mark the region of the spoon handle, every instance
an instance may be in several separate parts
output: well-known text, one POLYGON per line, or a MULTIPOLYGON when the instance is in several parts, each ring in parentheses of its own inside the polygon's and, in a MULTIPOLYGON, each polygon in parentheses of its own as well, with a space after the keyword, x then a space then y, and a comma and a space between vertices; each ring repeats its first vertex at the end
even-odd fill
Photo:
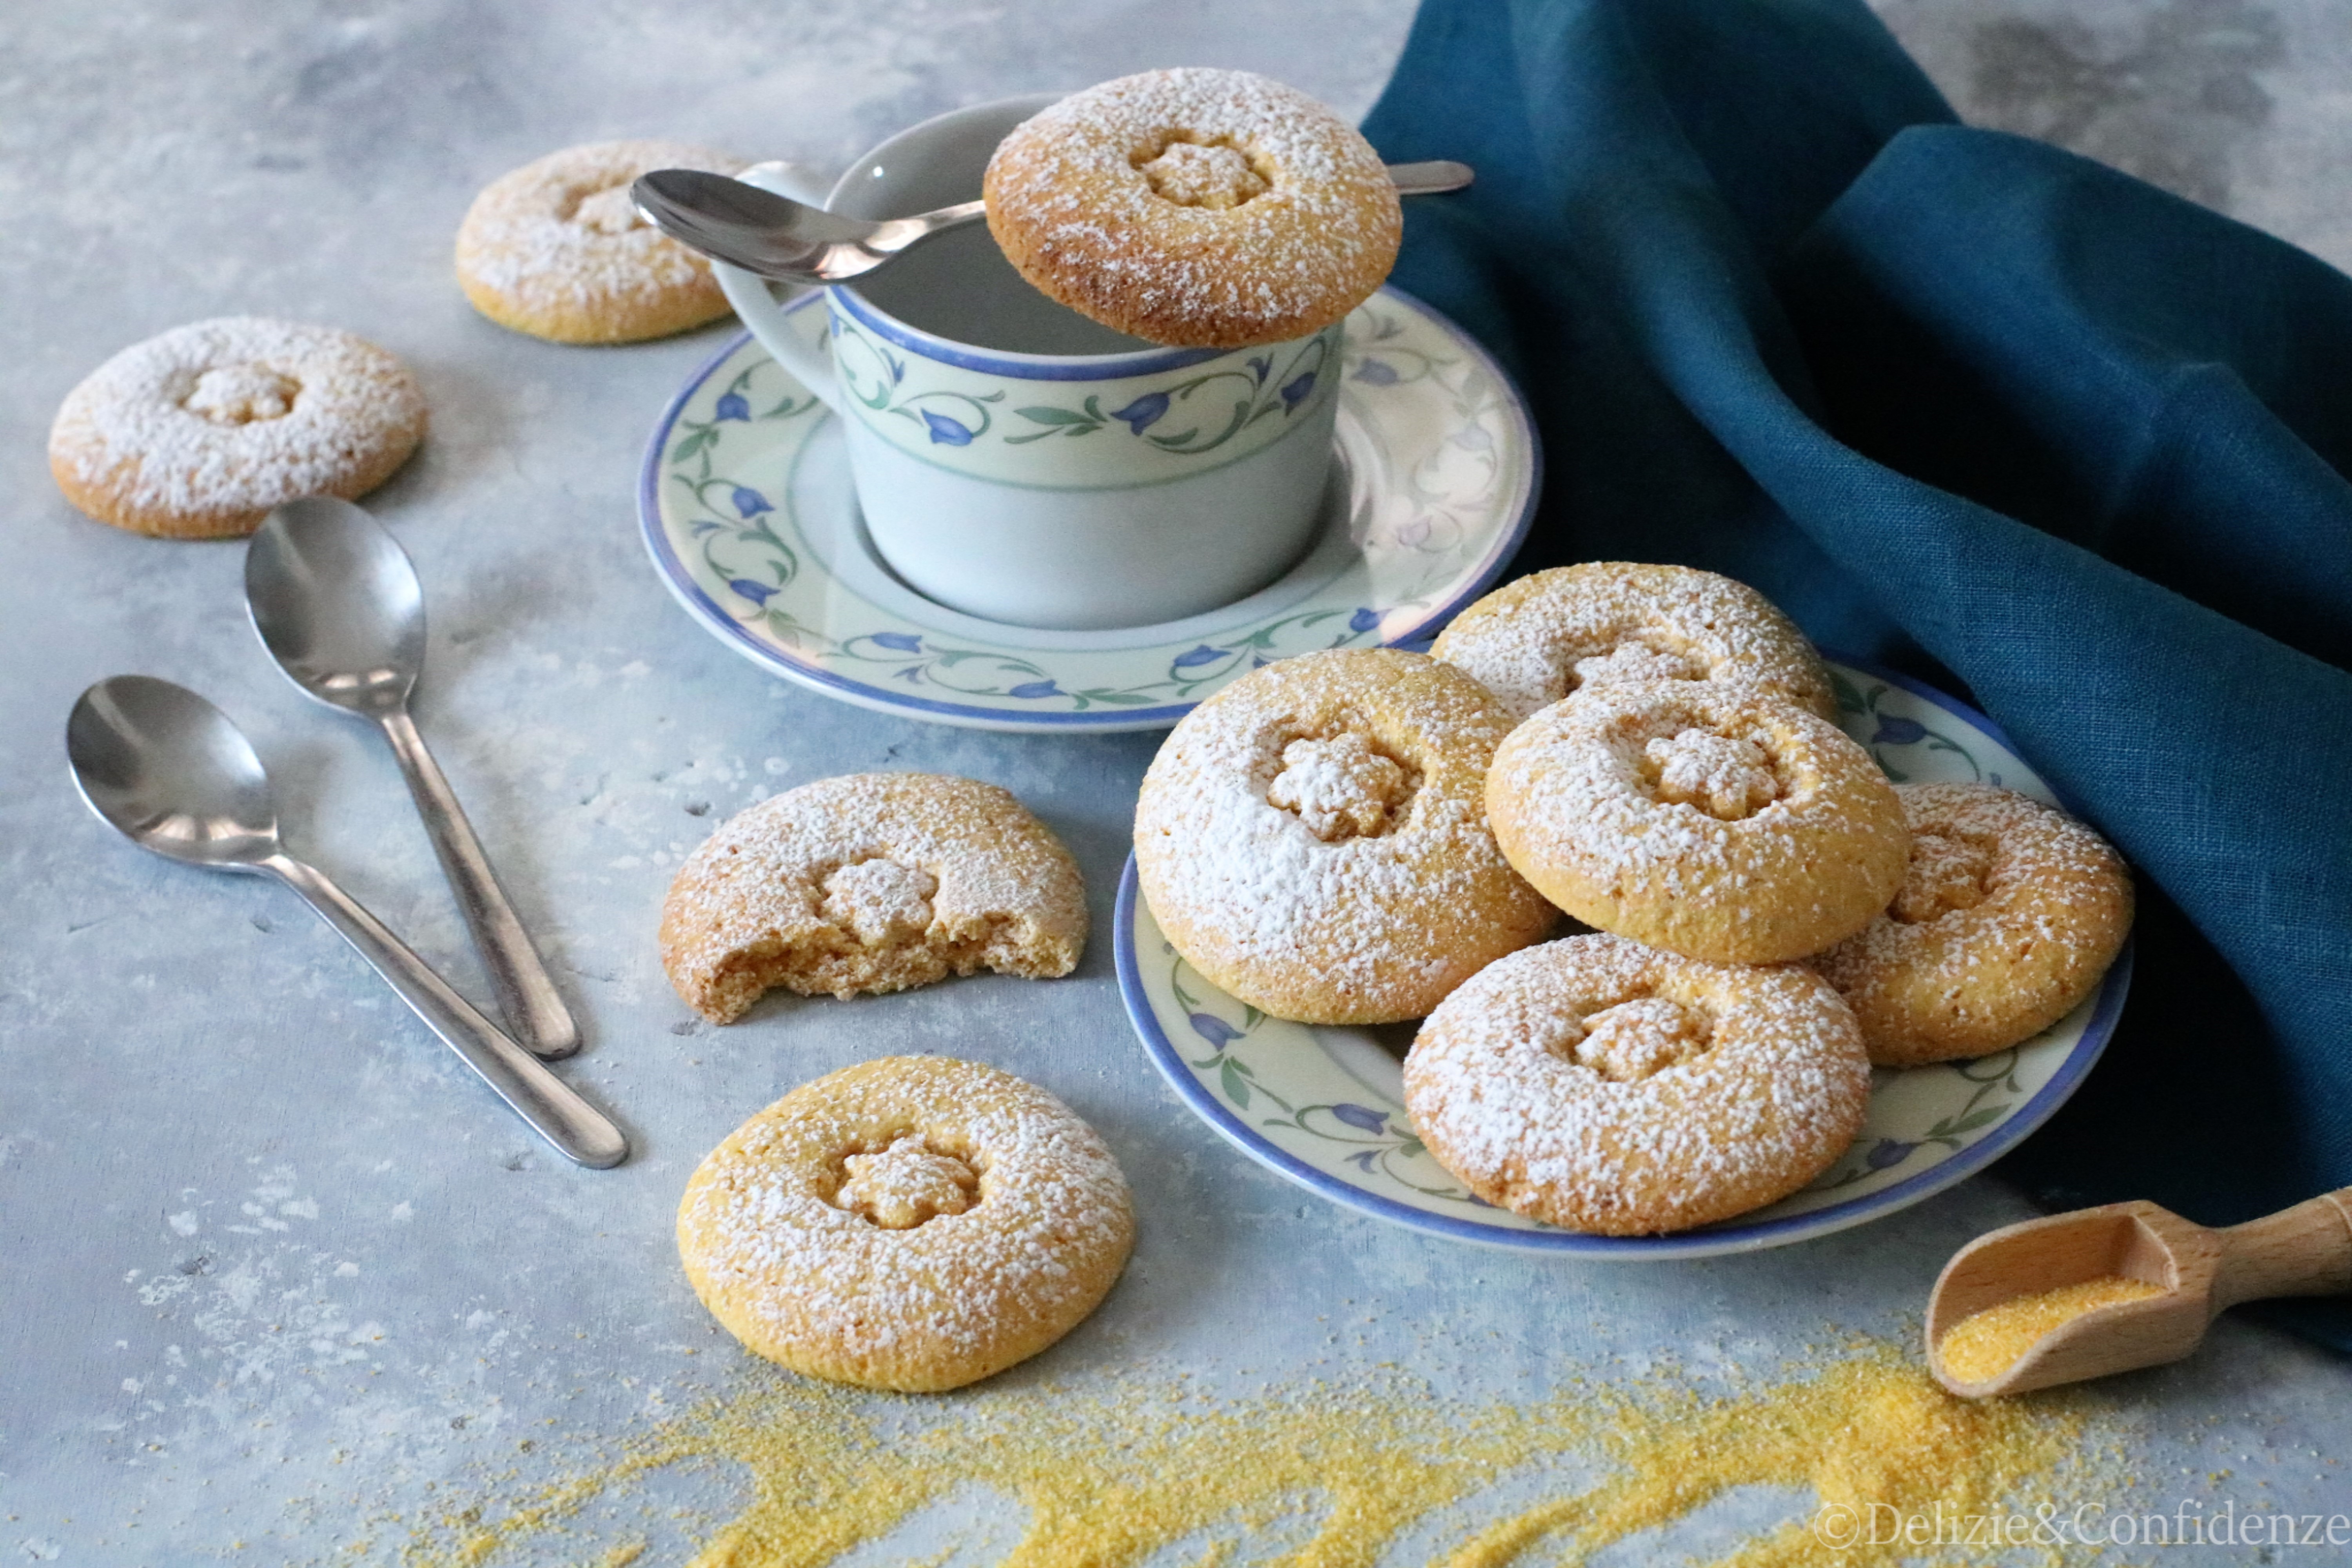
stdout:
POLYGON ((610 1168, 625 1159, 629 1151, 625 1137, 609 1120, 499 1030, 431 970, 417 955, 328 877, 306 863, 281 853, 257 863, 294 888, 392 986, 407 1005, 523 1120, 567 1158, 592 1168, 610 1168))
POLYGON ((541 1058, 559 1059, 579 1048, 580 1033, 526 931, 504 892, 481 846, 449 784, 404 707, 378 714, 475 944, 489 973, 501 1015, 520 1043, 541 1058))
POLYGON ((2242 1301, 2287 1296, 2341 1294, 2352 1290, 2352 1187, 2322 1194, 2267 1216, 2212 1233, 2219 1245, 2219 1264, 2211 1295, 2214 1312, 2242 1301))

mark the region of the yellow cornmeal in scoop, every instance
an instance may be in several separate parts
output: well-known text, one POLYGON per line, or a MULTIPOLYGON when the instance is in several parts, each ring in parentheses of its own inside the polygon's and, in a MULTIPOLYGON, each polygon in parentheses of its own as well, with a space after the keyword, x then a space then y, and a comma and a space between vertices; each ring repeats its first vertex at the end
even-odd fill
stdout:
POLYGON ((2001 1375, 2038 1342, 2064 1323, 2095 1309, 2163 1295, 2163 1287, 2120 1276, 2106 1276, 2047 1291, 2013 1298, 1969 1315, 1947 1331, 1937 1343, 1937 1355, 1946 1373, 1957 1381, 1973 1384, 2001 1375))
POLYGON ((569 1561, 628 1562, 646 1539, 628 1516, 658 1513, 635 1489, 659 1470, 730 1461, 748 1479, 749 1502, 733 1520, 700 1534, 690 1568, 814 1568, 887 1538, 928 1507, 979 1504, 996 1528, 986 1561, 1010 1568, 1129 1568, 1163 1551, 1185 1564, 1279 1562, 1307 1568, 1369 1568, 1384 1562, 1489 1568, 1517 1563, 1575 1563, 1637 1533, 1672 1530, 1738 1488, 1771 1487, 1808 1493, 1788 1520, 1712 1560, 1721 1568, 1790 1568, 1822 1562, 1872 1568, 1938 1559, 1916 1545, 1825 1547, 1812 1526, 1832 1512, 2028 1510, 2087 1461, 2079 1402, 1965 1402, 1948 1395, 1891 1348, 1876 1345, 1787 1382, 1717 1394, 1659 1375, 1633 1387, 1579 1387, 1533 1406, 1450 1407, 1401 1377, 1373 1384, 1279 1386, 1251 1401, 1210 1400, 1178 1384, 1090 1374, 1080 1388, 996 1384, 930 1400, 862 1394, 751 1369, 761 1387, 655 1427, 594 1471, 530 1494, 486 1500, 417 1531, 403 1560, 415 1568, 540 1561, 560 1534, 569 1561))

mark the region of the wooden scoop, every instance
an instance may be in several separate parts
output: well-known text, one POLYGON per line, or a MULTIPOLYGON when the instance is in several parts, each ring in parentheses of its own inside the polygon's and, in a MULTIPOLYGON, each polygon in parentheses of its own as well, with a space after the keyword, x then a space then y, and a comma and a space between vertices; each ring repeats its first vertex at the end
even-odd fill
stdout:
POLYGON ((2122 1203, 2036 1219, 1988 1233, 1963 1247, 1945 1267, 1933 1290, 1925 1328, 1930 1368, 1940 1384, 1964 1398, 2010 1394, 2173 1362, 2193 1352, 2216 1314, 2241 1301, 2274 1297, 2352 1292, 2352 1188, 2346 1187, 2238 1226, 2216 1230, 2198 1226, 2147 1200, 2122 1203), (2158 1287, 2162 1294, 2093 1308, 2050 1329, 2001 1373, 1979 1382, 1963 1382, 1948 1373, 1941 1350, 1948 1333, 1972 1314, 2011 1300, 2116 1276, 2158 1287))

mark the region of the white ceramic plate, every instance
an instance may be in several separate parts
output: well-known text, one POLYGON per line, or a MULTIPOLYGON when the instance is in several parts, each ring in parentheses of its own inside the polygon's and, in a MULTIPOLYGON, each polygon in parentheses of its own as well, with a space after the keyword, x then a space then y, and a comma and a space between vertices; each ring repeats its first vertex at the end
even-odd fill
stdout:
MULTIPOLYGON (((1395 645, 1426 636, 1489 586, 1523 538, 1539 487, 1537 438, 1517 391, 1475 342, 1431 310, 1394 289, 1384 289, 1347 319, 1334 479, 1316 543, 1281 580, 1232 606, 1156 626, 1065 633, 1014 627, 953 612, 906 588, 875 555, 859 520, 837 421, 746 335, 700 368, 658 422, 641 474, 640 515, 648 552, 668 589, 705 628, 755 663, 827 695, 864 707, 968 727, 1020 732, 1165 729, 1222 684, 1274 658, 1335 647, 1395 645)), ((816 340, 826 319, 814 293, 792 306, 789 319, 816 340)))
MULTIPOLYGON (((2050 1117, 2077 1087, 2110 1039, 2130 982, 2128 944, 2097 991, 2070 1016, 2024 1045, 1976 1060, 1906 1069, 1875 1069, 1867 1123, 1849 1151, 1811 1186, 1766 1209, 1694 1231, 1648 1237, 1607 1237, 1568 1232, 1482 1203, 1435 1162, 1415 1134, 1403 1108, 1400 1058, 1413 1031, 1410 1024, 1376 1030, 1306 1026, 1271 1018, 1209 985, 1170 947, 1139 895, 1132 857, 1121 881, 1114 925, 1118 977, 1127 1010, 1151 1058, 1189 1108, 1249 1157, 1343 1206, 1440 1236, 1496 1246, 1599 1258, 1666 1258, 1762 1249, 1860 1225, 1915 1204, 1982 1169, 2050 1117)), ((1989 720, 1953 700, 1892 674, 1832 661, 1845 727, 1897 782, 1984 781, 2057 803, 1989 720)))

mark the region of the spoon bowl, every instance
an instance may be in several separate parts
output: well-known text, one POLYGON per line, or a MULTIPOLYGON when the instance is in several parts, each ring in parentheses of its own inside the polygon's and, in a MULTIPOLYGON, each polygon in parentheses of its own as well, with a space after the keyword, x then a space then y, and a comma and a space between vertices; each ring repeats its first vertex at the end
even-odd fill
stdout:
POLYGON ((257 873, 282 849, 269 784, 257 757, 241 731, 213 704, 182 687, 147 676, 125 675, 101 681, 82 694, 68 719, 67 747, 73 775, 81 795, 98 815, 141 847, 179 861, 232 870, 257 873))
POLYGON ((305 694, 331 706, 374 718, 406 705, 422 668, 427 631, 421 584, 406 552, 364 509, 340 498, 321 496, 297 500, 277 508, 248 546, 245 566, 247 597, 254 625, 271 655, 305 694))

